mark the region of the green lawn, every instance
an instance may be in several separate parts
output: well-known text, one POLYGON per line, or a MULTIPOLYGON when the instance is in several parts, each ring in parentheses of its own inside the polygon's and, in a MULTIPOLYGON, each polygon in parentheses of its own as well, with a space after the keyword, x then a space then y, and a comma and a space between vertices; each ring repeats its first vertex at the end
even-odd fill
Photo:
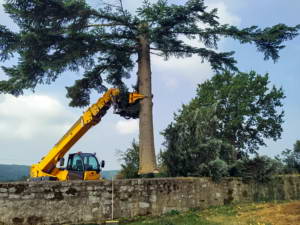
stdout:
POLYGON ((187 212, 189 213, 184 213, 179 215, 167 216, 165 216, 161 218, 151 219, 147 219, 139 221, 127 223, 121 223, 119 224, 134 225, 139 225, 143 224, 152 225, 220 225, 220 223, 216 222, 211 222, 200 216, 195 212, 187 212))

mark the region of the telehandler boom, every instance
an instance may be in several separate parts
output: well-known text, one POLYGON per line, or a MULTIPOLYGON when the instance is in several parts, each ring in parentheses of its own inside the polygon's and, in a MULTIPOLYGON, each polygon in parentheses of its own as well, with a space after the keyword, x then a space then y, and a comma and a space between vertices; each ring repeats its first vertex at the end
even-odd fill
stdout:
POLYGON ((99 98, 97 102, 88 108, 82 115, 51 150, 45 157, 43 157, 39 163, 32 165, 30 173, 31 179, 29 180, 60 180, 60 181, 77 179, 82 180, 96 180, 101 178, 100 172, 102 167, 104 167, 104 161, 102 161, 100 165, 94 153, 82 153, 80 152, 69 155, 68 161, 66 169, 57 168, 56 165, 59 162, 64 165, 64 156, 77 141, 92 127, 98 124, 109 108, 114 104, 115 113, 126 116, 129 108, 137 103, 138 99, 139 100, 145 97, 143 95, 136 93, 127 93, 125 104, 120 101, 121 96, 120 89, 112 88, 107 91, 103 96, 99 98))

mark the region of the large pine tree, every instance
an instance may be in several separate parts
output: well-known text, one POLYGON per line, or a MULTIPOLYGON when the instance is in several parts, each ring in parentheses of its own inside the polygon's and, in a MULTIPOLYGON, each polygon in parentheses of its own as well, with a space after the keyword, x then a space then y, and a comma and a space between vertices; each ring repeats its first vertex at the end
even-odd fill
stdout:
POLYGON ((184 5, 171 5, 165 0, 158 0, 154 5, 145 0, 143 4, 134 15, 123 9, 121 0, 119 6, 115 6, 99 3, 98 9, 91 8, 84 0, 6 0, 5 10, 19 27, 18 31, 14 32, 3 26, 0 26, 0 55, 2 62, 13 57, 18 57, 18 63, 11 67, 2 67, 9 79, 0 82, 0 93, 9 93, 15 95, 21 95, 25 89, 35 89, 38 84, 51 84, 65 71, 84 71, 81 79, 75 81, 74 85, 67 88, 67 97, 71 99, 70 106, 85 106, 89 104, 91 90, 102 92, 109 86, 115 86, 124 87, 123 80, 129 77, 131 71, 137 62, 138 66, 137 81, 137 88, 140 93, 146 96, 141 102, 140 119, 140 156, 141 164, 140 173, 146 173, 153 172, 156 168, 154 149, 152 109, 151 74, 151 65, 150 60, 152 52, 168 59, 170 56, 181 57, 199 56, 199 61, 204 60, 208 61, 214 70, 230 69, 237 70, 232 52, 220 52, 216 50, 218 42, 222 37, 230 37, 244 44, 248 43, 255 44, 258 50, 264 54, 264 58, 276 61, 279 57, 279 50, 284 47, 282 43, 295 37, 300 26, 292 27, 280 24, 264 29, 254 26, 242 29, 218 22, 217 9, 208 11, 203 0, 187 0, 184 5), (198 39, 205 47, 192 46, 184 42, 182 36, 191 39, 198 39))

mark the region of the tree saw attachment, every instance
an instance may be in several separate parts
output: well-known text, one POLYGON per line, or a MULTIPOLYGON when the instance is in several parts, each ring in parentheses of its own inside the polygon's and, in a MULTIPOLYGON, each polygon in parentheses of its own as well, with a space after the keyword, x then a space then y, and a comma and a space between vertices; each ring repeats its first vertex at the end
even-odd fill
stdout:
POLYGON ((140 106, 139 100, 143 99, 145 96, 136 92, 130 93, 121 91, 119 95, 114 97, 113 103, 114 111, 115 114, 118 114, 123 117, 127 119, 135 119, 139 118, 140 106))

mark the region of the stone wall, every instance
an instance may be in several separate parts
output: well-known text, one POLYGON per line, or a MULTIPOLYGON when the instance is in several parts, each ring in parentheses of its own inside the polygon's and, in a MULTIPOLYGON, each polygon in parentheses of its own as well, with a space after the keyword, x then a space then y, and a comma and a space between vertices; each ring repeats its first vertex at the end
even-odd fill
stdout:
MULTIPOLYGON (((291 176, 287 177, 278 177, 269 184, 245 184, 240 179, 232 178, 225 179, 219 183, 214 183, 208 178, 186 178, 150 179, 118 180, 114 181, 114 214, 115 218, 126 217, 131 217, 143 215, 160 215, 171 210, 184 211, 193 208, 204 208, 236 202, 264 200, 291 200, 300 199, 300 177, 296 176, 291 176)), ((28 224, 32 225, 45 224, 69 224, 100 223, 111 218, 112 210, 112 181, 63 182, 57 182, 33 182, 11 183, 0 183, 0 225, 20 224, 28 224)))

